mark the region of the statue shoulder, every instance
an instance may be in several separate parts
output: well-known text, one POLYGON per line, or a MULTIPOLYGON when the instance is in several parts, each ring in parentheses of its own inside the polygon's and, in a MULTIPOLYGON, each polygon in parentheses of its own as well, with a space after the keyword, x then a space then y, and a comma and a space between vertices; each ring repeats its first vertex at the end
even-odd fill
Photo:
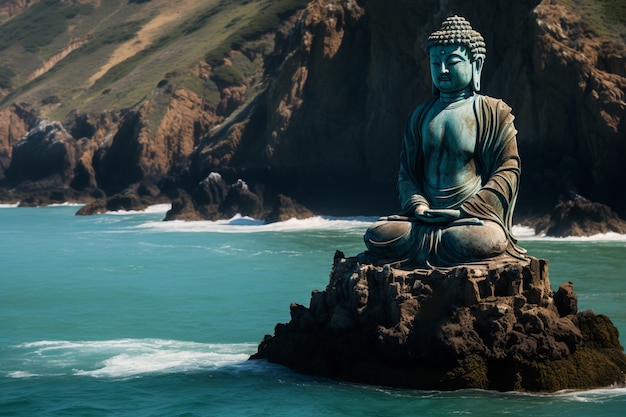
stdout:
POLYGON ((506 115, 510 114, 512 111, 511 107, 505 102, 501 99, 488 96, 484 95, 477 94, 476 101, 482 109, 489 109, 497 114, 506 115))
POLYGON ((413 127, 421 125, 423 119, 429 110, 437 100, 439 98, 435 97, 427 101, 422 103, 415 108, 414 108, 407 119, 407 125, 413 126, 413 127))

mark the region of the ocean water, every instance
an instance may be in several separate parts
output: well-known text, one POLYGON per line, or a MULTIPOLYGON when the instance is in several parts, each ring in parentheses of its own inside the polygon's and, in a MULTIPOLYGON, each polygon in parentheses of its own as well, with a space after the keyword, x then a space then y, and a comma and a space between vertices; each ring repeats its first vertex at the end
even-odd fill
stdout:
MULTIPOLYGON (((289 321, 289 303, 309 304, 311 290, 325 288, 335 249, 353 256, 364 249, 361 238, 372 218, 341 219, 319 218, 266 225, 252 219, 236 218, 221 222, 161 222, 166 207, 161 206, 139 213, 114 213, 85 217, 75 216, 75 205, 38 208, 0 207, 0 416, 446 416, 455 415, 478 416, 619 416, 626 410, 626 389, 616 388, 549 394, 504 393, 469 390, 454 392, 416 391, 369 386, 297 374, 281 366, 246 360, 266 333, 272 333, 276 323, 289 321)), ((584 239, 549 239, 533 236, 520 229, 521 243, 532 255, 548 259, 552 286, 573 280, 580 307, 608 315, 620 331, 622 344, 626 341, 626 236, 610 235, 584 239)))

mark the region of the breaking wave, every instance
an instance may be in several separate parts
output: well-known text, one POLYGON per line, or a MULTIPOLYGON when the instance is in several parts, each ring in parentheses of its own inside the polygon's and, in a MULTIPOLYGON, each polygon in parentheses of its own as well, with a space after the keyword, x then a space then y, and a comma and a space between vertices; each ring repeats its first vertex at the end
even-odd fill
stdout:
MULTIPOLYGON (((367 216, 347 217, 334 217, 320 216, 304 219, 292 219, 281 222, 266 224, 263 220, 237 215, 228 220, 208 221, 150 221, 139 224, 136 228, 161 232, 187 232, 242 233, 265 232, 323 231, 325 230, 332 231, 342 230, 363 233, 378 217, 367 216)), ((584 237, 569 237, 559 238, 536 234, 533 228, 517 225, 513 229, 513 235, 520 240, 565 241, 607 241, 626 242, 626 234, 610 233, 584 237)))
POLYGON ((207 371, 244 364, 257 347, 253 343, 230 344, 208 344, 173 340, 151 339, 120 339, 118 340, 92 341, 41 341, 11 346, 13 369, 5 371, 5 376, 12 378, 29 378, 46 376, 65 375, 86 376, 98 378, 130 378, 150 374, 162 374, 207 371))
POLYGON ((552 237, 541 234, 537 235, 533 228, 522 226, 514 226, 512 231, 514 236, 520 240, 532 240, 555 241, 563 242, 568 241, 576 242, 577 241, 605 241, 626 242, 626 234, 620 234, 612 232, 587 236, 552 237))
POLYGON ((171 204, 155 204, 157 205, 152 205, 143 210, 128 210, 112 211, 106 212, 106 214, 113 215, 117 215, 140 214, 156 214, 165 213, 171 209, 171 204))
POLYGON ((377 218, 367 217, 355 217, 345 218, 320 216, 304 219, 292 219, 281 222, 267 224, 263 221, 243 216, 237 215, 228 220, 208 221, 149 221, 137 226, 137 228, 162 232, 199 232, 232 233, 273 232, 284 232, 322 230, 334 231, 339 230, 356 230, 363 231, 377 218))

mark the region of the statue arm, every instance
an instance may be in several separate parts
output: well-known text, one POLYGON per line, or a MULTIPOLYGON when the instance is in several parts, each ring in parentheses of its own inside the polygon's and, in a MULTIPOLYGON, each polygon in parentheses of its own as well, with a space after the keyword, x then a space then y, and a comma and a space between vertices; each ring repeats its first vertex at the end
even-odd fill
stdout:
POLYGON ((420 205, 423 210, 429 208, 429 203, 424 194, 420 182, 417 177, 417 173, 419 168, 419 162, 422 158, 421 151, 421 140, 419 130, 419 123, 426 106, 422 105, 414 110, 406 121, 404 133, 402 150, 400 158, 400 166, 398 176, 398 188, 401 207, 401 214, 411 217, 415 215, 415 211, 420 205))
POLYGON ((492 103, 483 102, 483 109, 477 112, 479 123, 479 162, 483 178, 483 186, 479 192, 464 202, 461 207, 464 217, 468 216, 495 221, 509 232, 512 225, 512 219, 513 209, 517 198, 521 168, 516 139, 516 130, 513 123, 514 118, 508 106, 501 101, 490 99, 492 103))

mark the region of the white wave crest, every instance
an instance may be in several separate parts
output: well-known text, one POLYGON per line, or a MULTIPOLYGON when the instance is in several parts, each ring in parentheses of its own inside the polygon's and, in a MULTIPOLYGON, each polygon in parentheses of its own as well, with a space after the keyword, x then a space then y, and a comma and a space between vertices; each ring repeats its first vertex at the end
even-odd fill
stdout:
POLYGON ((66 202, 62 202, 64 203, 56 203, 50 204, 44 207, 79 207, 84 206, 84 203, 66 202))
POLYGON ((197 371, 205 369, 213 369, 242 362, 248 359, 249 354, 229 354, 210 352, 187 351, 183 350, 165 351, 156 350, 151 352, 144 352, 122 353, 111 358, 104 360, 101 368, 92 370, 77 370, 75 374, 84 376, 122 378, 154 373, 167 373, 197 371))
POLYGON ((357 230, 364 231, 376 218, 362 217, 343 218, 318 216, 306 219, 291 219, 286 221, 267 224, 264 221, 237 215, 228 220, 208 221, 156 221, 146 222, 136 227, 161 232, 190 232, 241 233, 264 232, 288 232, 308 230, 357 230))
POLYGON ((48 375, 69 374, 102 378, 127 378, 150 374, 160 374, 209 370, 238 365, 246 361, 256 348, 255 344, 248 343, 234 344, 210 344, 172 340, 152 339, 122 339, 118 340, 94 341, 41 341, 13 346, 20 358, 25 369, 9 371, 6 375, 12 378, 22 378, 48 375))
POLYGON ((520 241, 529 240, 554 241, 557 242, 626 242, 626 234, 620 234, 612 232, 599 234, 588 236, 578 236, 556 237, 541 235, 515 235, 520 241))
POLYGON ((565 398, 573 402, 592 403, 602 403, 609 399, 616 397, 624 397, 626 394, 626 388, 622 387, 609 387, 605 388, 595 389, 581 391, 567 390, 551 394, 560 398, 565 398))
POLYGON ((20 379, 25 378, 29 378, 41 376, 40 374, 23 371, 15 371, 13 372, 9 372, 7 373, 7 377, 11 378, 20 379))
MULTIPOLYGON (((52 207, 50 208, 59 207, 80 207, 84 205, 83 203, 76 203, 64 202, 62 203, 55 203, 47 205, 41 207, 52 207)), ((10 204, 0 204, 0 209, 5 208, 22 208, 18 205, 21 203, 12 203, 10 204)))
POLYGON ((536 237, 534 228, 518 225, 514 225, 512 229, 512 232, 515 237, 519 239, 529 238, 536 237))
MULTIPOLYGON (((208 221, 148 221, 135 227, 139 229, 162 232, 176 232, 195 233, 202 232, 225 233, 283 232, 308 231, 349 231, 362 233, 378 218, 369 216, 347 217, 336 217, 320 216, 304 219, 297 219, 293 218, 286 221, 267 224, 264 221, 237 215, 228 220, 208 221)), ((607 241, 626 242, 626 234, 609 233, 583 237, 567 237, 561 238, 536 235, 533 228, 519 225, 515 225, 512 230, 514 236, 520 240, 589 241, 607 241)))
POLYGON ((591 241, 603 241, 626 242, 626 234, 620 234, 612 232, 587 236, 552 237, 547 236, 543 234, 537 235, 533 228, 519 225, 514 225, 512 231, 514 236, 520 240, 531 240, 554 241, 573 241, 571 242, 580 241, 584 242, 591 241))
POLYGON ((141 214, 158 214, 165 213, 171 209, 171 204, 167 203, 168 204, 160 204, 152 205, 143 210, 127 210, 111 211, 105 213, 111 215, 118 215, 141 214))

